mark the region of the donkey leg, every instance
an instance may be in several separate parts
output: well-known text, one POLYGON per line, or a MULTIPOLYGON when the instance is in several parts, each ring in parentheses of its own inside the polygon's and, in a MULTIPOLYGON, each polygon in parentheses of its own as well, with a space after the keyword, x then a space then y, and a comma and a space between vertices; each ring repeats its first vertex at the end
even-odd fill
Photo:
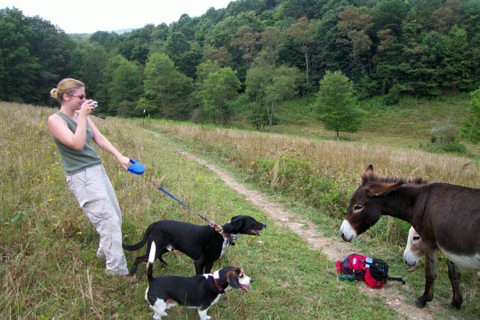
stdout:
POLYGON ((447 259, 448 273, 449 278, 452 286, 453 295, 451 303, 451 306, 457 309, 460 309, 463 300, 460 289, 460 277, 461 279, 460 273, 458 268, 454 263, 447 259))
POLYGON ((421 308, 425 307, 427 302, 433 300, 433 295, 434 285, 436 277, 436 265, 438 260, 436 250, 429 248, 429 250, 424 250, 426 258, 425 269, 425 287, 423 295, 419 297, 415 300, 415 305, 421 308))

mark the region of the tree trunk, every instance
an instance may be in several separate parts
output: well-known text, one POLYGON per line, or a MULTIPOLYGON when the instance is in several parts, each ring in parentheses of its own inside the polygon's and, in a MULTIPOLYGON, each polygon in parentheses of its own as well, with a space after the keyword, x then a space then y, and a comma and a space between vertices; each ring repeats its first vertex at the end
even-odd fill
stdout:
POLYGON ((305 75, 306 77, 306 83, 308 87, 309 81, 309 59, 308 52, 305 52, 306 69, 305 75))

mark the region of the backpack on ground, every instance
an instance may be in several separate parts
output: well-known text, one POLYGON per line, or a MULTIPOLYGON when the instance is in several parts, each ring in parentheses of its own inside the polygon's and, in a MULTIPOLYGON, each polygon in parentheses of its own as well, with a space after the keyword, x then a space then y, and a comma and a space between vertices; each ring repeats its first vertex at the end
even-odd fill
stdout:
POLYGON ((380 259, 376 259, 355 253, 353 253, 344 258, 344 260, 338 260, 336 263, 336 269, 339 279, 344 280, 363 280, 372 288, 381 288, 389 280, 401 281, 403 285, 406 282, 400 277, 392 277, 388 276, 388 264, 384 261, 380 259))

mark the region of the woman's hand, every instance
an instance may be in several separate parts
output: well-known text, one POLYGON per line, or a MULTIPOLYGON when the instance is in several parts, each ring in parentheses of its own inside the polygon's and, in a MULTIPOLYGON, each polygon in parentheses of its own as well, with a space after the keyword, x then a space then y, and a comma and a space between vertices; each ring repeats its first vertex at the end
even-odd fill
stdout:
POLYGON ((91 113, 95 107, 95 105, 93 102, 93 100, 89 99, 89 100, 84 101, 80 108, 79 112, 79 116, 83 116, 85 117, 91 114, 91 113))
POLYGON ((122 155, 118 155, 117 158, 118 163, 127 170, 130 165, 130 158, 127 157, 122 155))

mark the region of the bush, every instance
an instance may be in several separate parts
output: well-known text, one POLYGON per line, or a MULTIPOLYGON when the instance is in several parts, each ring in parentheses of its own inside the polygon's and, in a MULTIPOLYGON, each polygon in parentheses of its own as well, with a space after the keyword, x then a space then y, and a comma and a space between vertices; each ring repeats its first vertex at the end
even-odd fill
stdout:
POLYGON ((292 199, 301 201, 317 208, 326 208, 325 212, 335 218, 340 218, 342 214, 347 208, 348 201, 335 184, 335 182, 332 178, 325 176, 319 176, 314 164, 310 161, 304 161, 292 158, 288 156, 284 156, 279 159, 273 160, 258 160, 255 165, 255 169, 251 171, 251 178, 261 185, 270 187, 270 189, 289 195, 292 199))
POLYGON ((456 127, 450 124, 445 124, 440 126, 436 127, 431 130, 431 143, 433 144, 437 143, 442 144, 448 144, 452 143, 456 141, 457 129, 456 127))
POLYGON ((445 124, 440 126, 436 127, 431 130, 431 143, 426 146, 426 149, 432 152, 438 152, 457 153, 464 154, 468 151, 465 146, 457 141, 457 137, 458 131, 456 127, 450 124, 445 124))

